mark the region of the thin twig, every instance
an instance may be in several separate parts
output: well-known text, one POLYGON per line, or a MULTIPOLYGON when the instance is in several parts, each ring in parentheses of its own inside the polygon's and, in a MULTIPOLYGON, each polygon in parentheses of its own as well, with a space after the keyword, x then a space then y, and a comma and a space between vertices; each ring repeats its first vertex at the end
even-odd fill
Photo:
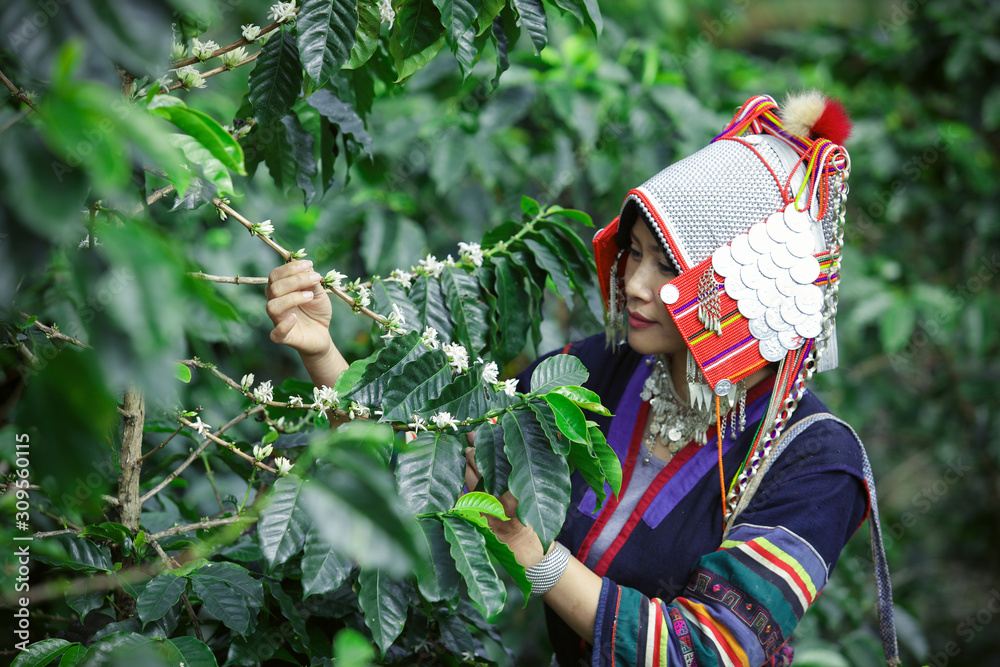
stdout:
POLYGON ((267 284, 268 277, 244 276, 220 276, 208 274, 201 272, 189 272, 188 275, 197 279, 220 283, 237 284, 255 284, 253 285, 267 284))
POLYGON ((158 451, 167 444, 179 433, 183 430, 184 426, 182 425, 176 429, 162 442, 154 448, 142 456, 138 459, 140 463, 153 454, 158 451))
MULTIPOLYGON (((188 618, 195 631, 196 637, 204 643, 204 639, 201 628, 200 623, 187 595, 186 591, 181 596, 188 618)), ((175 569, 181 565, 178 561, 166 553, 156 540, 147 538, 168 569, 175 569)))
MULTIPOLYGON (((209 57, 205 59, 206 61, 224 54, 241 46, 253 43, 243 38, 241 38, 232 43, 216 50, 209 57)), ((170 63, 169 69, 175 69, 190 65, 196 64, 202 61, 195 57, 188 58, 170 63)), ((260 37, 271 32, 282 25, 276 21, 262 28, 255 41, 259 41, 260 37)))
MULTIPOLYGON (((212 440, 210 438, 206 438, 199 447, 190 454, 188 458, 184 461, 162 481, 140 498, 140 503, 143 504, 149 499, 158 493, 181 474, 204 450, 212 440)), ((240 421, 257 412, 263 410, 263 406, 256 406, 250 410, 242 413, 223 426, 218 429, 215 433, 221 433, 240 421)), ((191 423, 183 420, 185 427, 191 423)))
POLYGON ((35 355, 21 342, 17 338, 14 334, 9 331, 6 331, 11 342, 16 346, 18 350, 27 360, 30 366, 35 366, 36 362, 35 355))
POLYGON ((17 114, 1 127, 0 128, 0 134, 6 131, 33 111, 29 108, 23 110, 17 114))
POLYGON ((62 517, 53 513, 52 513, 41 507, 35 507, 36 511, 57 521, 65 527, 78 531, 82 531, 82 528, 62 517))
MULTIPOLYGON (((142 582, 156 576, 161 571, 160 567, 146 567, 126 571, 88 576, 73 580, 62 579, 48 582, 38 587, 32 586, 31 591, 31 602, 34 607, 40 603, 55 599, 61 599, 94 591, 113 589, 117 585, 123 582, 131 584, 142 582)), ((13 586, 0 599, 0 605, 7 606, 13 606, 19 594, 13 592, 13 586)))
MULTIPOLYGON (((202 79, 209 78, 216 75, 244 65, 254 61, 258 58, 261 52, 259 51, 231 67, 221 66, 201 74, 202 79)), ((183 83, 180 80, 168 86, 168 92, 184 87, 183 83)))
MULTIPOLYGON (((64 341, 85 349, 92 349, 91 346, 77 339, 62 333, 54 328, 43 324, 40 320, 36 319, 33 325, 44 333, 50 339, 55 339, 64 341)), ((30 319, 30 315, 20 310, 18 314, 26 320, 30 319)))
POLYGON ((149 540, 158 540, 168 536, 208 528, 244 522, 247 523, 253 523, 257 521, 257 517, 249 516, 235 516, 217 519, 210 519, 190 524, 180 526, 176 526, 149 536, 149 540))
POLYGON ((4 73, 0 70, 0 81, 22 102, 30 107, 33 111, 38 112, 38 108, 30 99, 26 94, 16 87, 4 73))
POLYGON ((61 530, 51 531, 34 533, 32 538, 42 539, 55 536, 67 534, 79 534, 81 531, 78 529, 65 529, 61 530))
POLYGON ((156 190, 147 197, 146 202, 146 207, 151 205, 163 197, 173 192, 176 188, 172 183, 156 190))
MULTIPOLYGON (((206 430, 201 434, 216 444, 228 449, 233 453, 245 460, 253 466, 272 473, 277 473, 276 469, 261 462, 251 455, 244 452, 234 444, 217 437, 214 433, 206 430)), ((193 430, 197 430, 193 423, 183 417, 179 417, 179 421, 193 430)))

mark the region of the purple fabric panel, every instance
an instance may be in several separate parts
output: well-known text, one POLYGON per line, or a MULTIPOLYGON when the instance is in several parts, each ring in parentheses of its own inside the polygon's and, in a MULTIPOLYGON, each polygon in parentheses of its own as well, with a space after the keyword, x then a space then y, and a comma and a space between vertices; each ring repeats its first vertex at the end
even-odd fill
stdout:
MULTIPOLYGON (((709 442, 689 460, 684 465, 678 472, 684 474, 675 474, 667 482, 649 506, 643 516, 643 521, 652 528, 656 528, 660 523, 707 473, 718 465, 718 452, 717 443, 709 442)), ((746 422, 749 426, 756 423, 764 416, 771 393, 767 393, 747 406, 746 422)), ((723 454, 727 453, 735 442, 730 434, 723 437, 723 454)))
MULTIPOLYGON (((623 467, 628 453, 631 440, 642 402, 640 396, 644 383, 651 373, 652 365, 645 363, 649 360, 655 359, 655 355, 647 355, 637 366, 620 400, 615 415, 612 419, 607 437, 609 446, 615 451, 623 467)), ((578 506, 579 511, 596 518, 598 515, 596 494, 592 489, 588 489, 578 506)), ((606 482, 605 492, 609 497, 612 491, 606 482)))

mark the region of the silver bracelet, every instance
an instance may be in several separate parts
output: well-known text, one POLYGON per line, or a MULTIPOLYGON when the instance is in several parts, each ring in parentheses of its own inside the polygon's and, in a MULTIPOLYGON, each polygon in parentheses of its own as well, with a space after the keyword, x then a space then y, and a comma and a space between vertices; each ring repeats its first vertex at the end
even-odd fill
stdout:
POLYGON ((541 596, 555 586, 567 568, 571 555, 569 549, 560 543, 554 541, 549 551, 540 562, 526 569, 526 577, 532 585, 531 596, 536 597, 541 596))

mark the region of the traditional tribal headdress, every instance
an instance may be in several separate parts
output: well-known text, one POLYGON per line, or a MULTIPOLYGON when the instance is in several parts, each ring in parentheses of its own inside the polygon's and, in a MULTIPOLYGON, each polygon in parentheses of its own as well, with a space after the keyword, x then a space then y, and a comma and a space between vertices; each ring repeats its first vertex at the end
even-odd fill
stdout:
POLYGON ((662 286, 658 293, 683 337, 709 388, 718 397, 731 397, 740 381, 771 362, 780 362, 772 398, 748 456, 725 496, 724 512, 731 511, 792 414, 814 372, 834 368, 838 361, 834 326, 850 159, 842 144, 850 133, 850 122, 840 105, 814 91, 789 98, 781 110, 770 96, 754 96, 738 110, 729 126, 708 146, 670 166, 627 194, 620 216, 594 236, 595 257, 608 315, 608 340, 616 344, 624 336, 622 274, 631 226, 643 215, 665 253, 679 271, 679 276, 662 286))

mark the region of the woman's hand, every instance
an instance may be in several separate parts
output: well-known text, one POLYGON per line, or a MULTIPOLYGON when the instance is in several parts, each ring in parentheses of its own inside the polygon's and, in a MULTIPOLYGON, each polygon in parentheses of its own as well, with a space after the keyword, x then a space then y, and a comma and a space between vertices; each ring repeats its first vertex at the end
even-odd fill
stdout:
POLYGON ((269 275, 265 293, 268 300, 266 310, 275 326, 270 335, 272 342, 287 345, 298 351, 315 386, 334 387, 337 377, 349 366, 332 340, 329 330, 332 312, 331 300, 320 282, 320 274, 312 270, 312 261, 304 260, 287 263, 272 270, 269 275))
POLYGON ((332 340, 329 332, 332 310, 330 299, 320 282, 320 274, 312 270, 312 261, 302 260, 281 265, 270 272, 265 292, 267 299, 266 310, 275 326, 270 335, 273 342, 290 346, 305 357, 319 357, 328 353, 332 345, 332 340))
MULTIPOLYGON (((512 550, 517 561, 525 567, 529 567, 541 561, 544 556, 544 551, 540 540, 534 530, 529 526, 525 526, 517 517, 518 500, 508 491, 498 497, 508 518, 506 521, 492 516, 487 516, 489 526, 493 533, 512 550)), ((466 465, 465 476, 467 488, 474 489, 478 484, 481 476, 474 460, 475 447, 468 447, 465 451, 466 465)))

